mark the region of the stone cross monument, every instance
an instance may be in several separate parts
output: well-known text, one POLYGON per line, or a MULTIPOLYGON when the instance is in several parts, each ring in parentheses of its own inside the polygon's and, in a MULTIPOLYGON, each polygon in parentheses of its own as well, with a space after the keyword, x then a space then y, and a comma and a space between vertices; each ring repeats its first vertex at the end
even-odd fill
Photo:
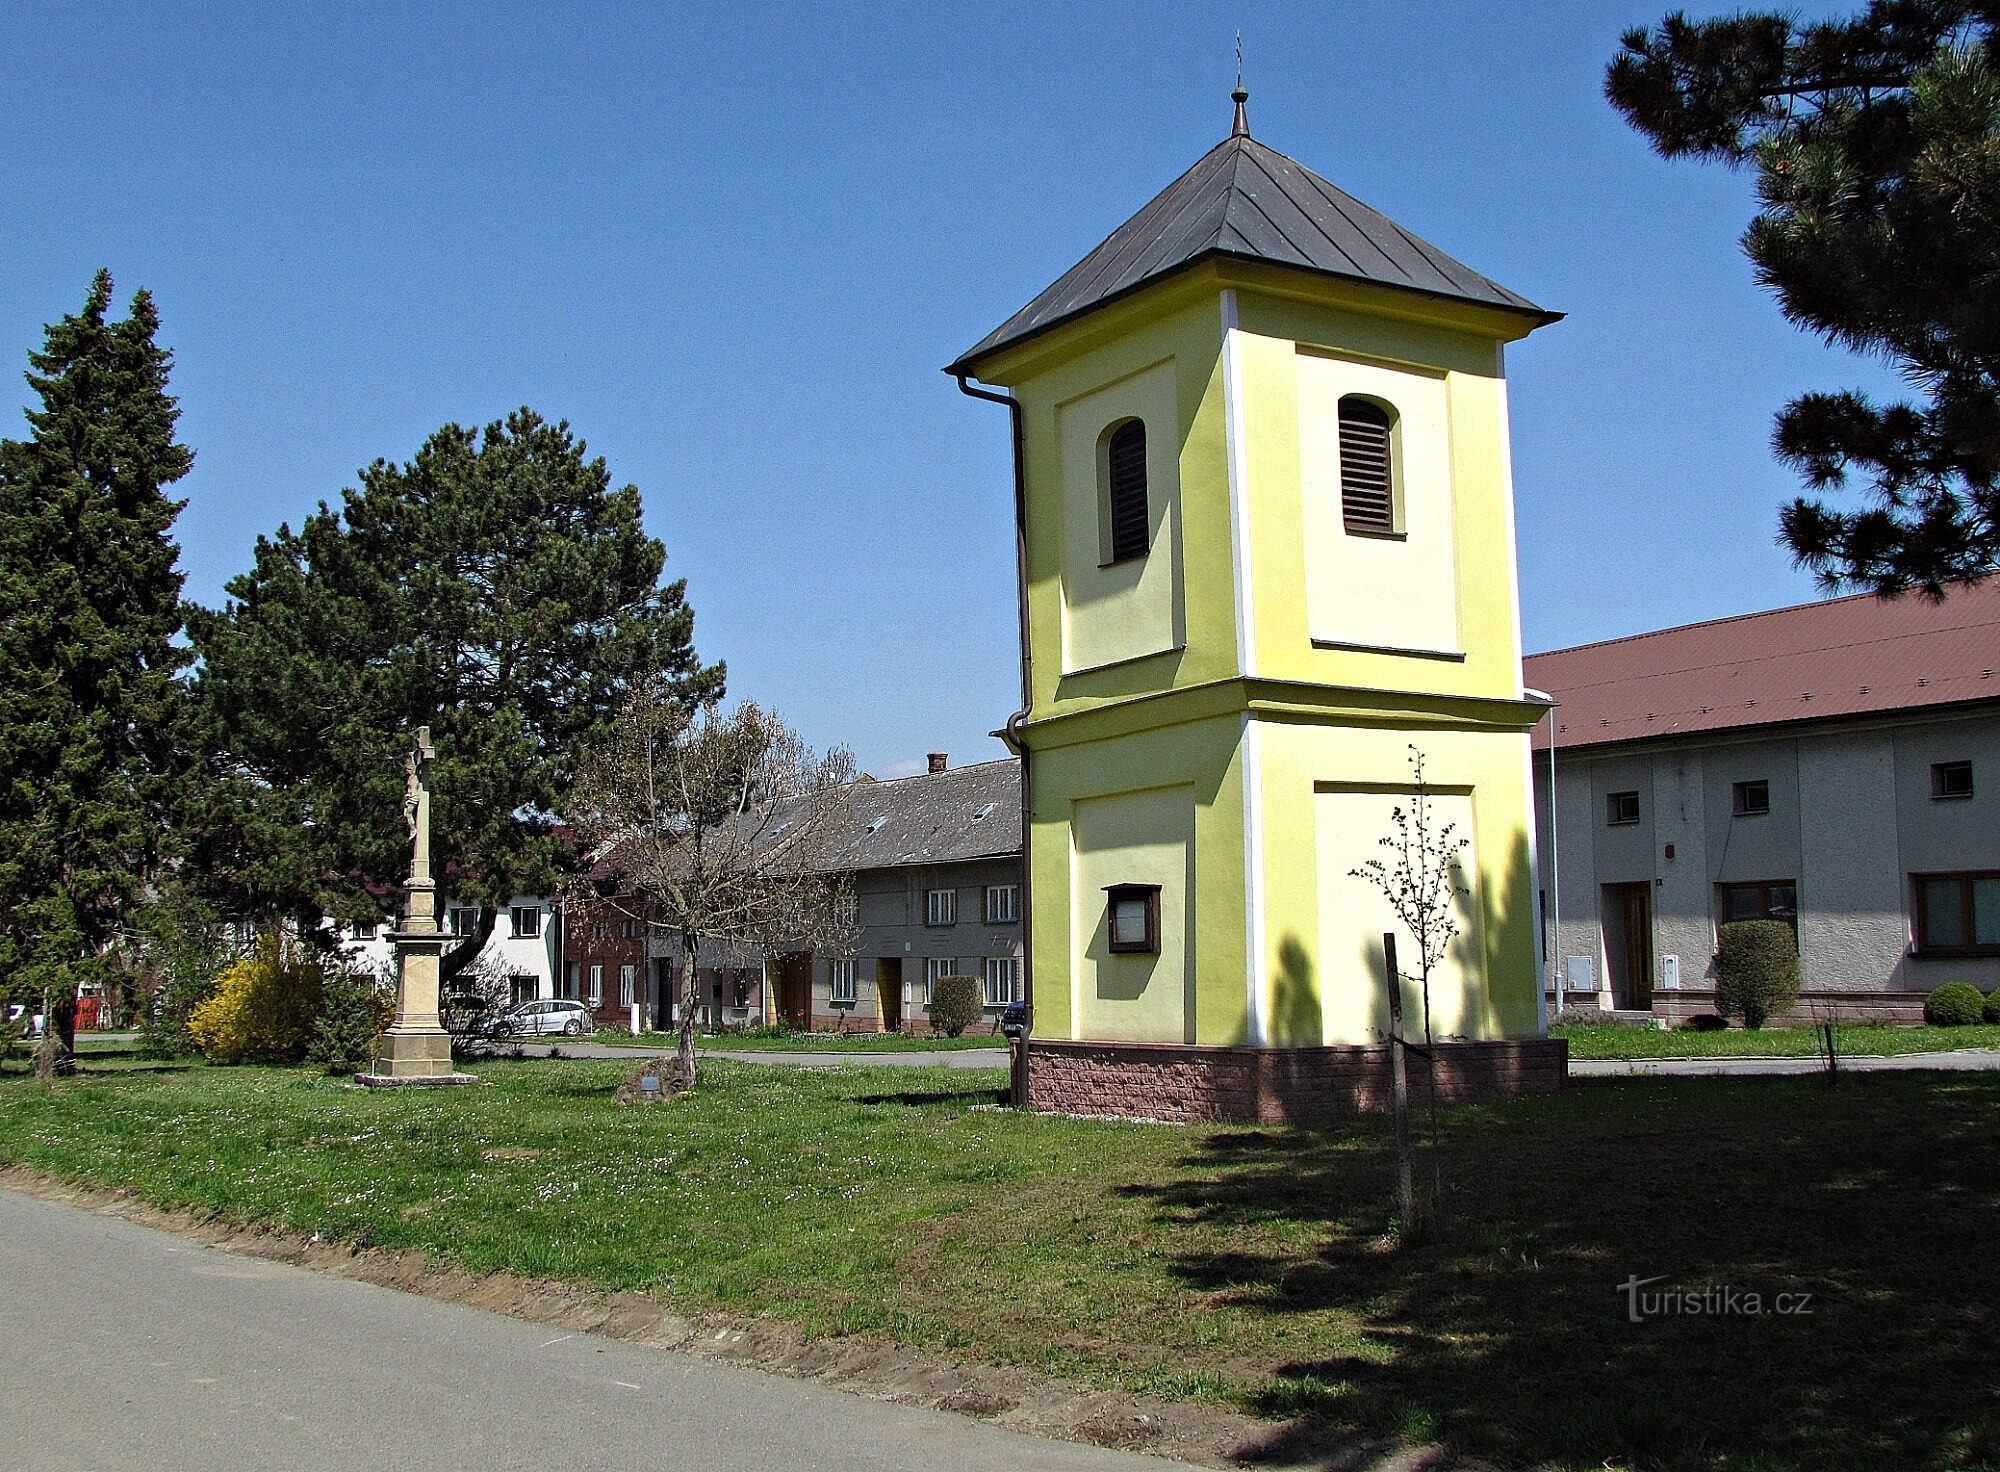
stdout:
POLYGON ((449 1037, 438 1018, 441 954, 452 938, 439 930, 436 912, 436 887, 431 873, 429 768, 434 755, 428 725, 417 730, 414 746, 405 759, 406 793, 403 808, 413 847, 411 872, 404 884, 405 904, 402 925, 390 935, 397 961, 396 1007, 393 1022, 377 1041, 375 1066, 359 1080, 368 1085, 473 1082, 473 1077, 453 1072, 449 1037))

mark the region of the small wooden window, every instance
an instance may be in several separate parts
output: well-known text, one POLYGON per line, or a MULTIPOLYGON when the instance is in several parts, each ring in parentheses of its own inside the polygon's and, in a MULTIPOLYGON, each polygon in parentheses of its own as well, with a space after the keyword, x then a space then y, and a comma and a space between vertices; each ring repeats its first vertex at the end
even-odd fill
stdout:
POLYGON ((1107 446, 1106 477, 1110 552, 1109 561, 1114 563, 1145 556, 1150 548, 1150 524, 1148 500, 1145 426, 1140 420, 1129 420, 1112 431, 1107 446))
POLYGON ((2000 871, 1913 875, 1917 902, 1917 944, 1920 955, 2000 955, 2000 871))
POLYGON ((1973 768, 1969 760, 1933 764, 1931 770, 1933 799, 1951 799, 1970 798, 1974 796, 1973 768))
POLYGON ((1770 809, 1768 779, 1756 779, 1733 783, 1732 788, 1732 808, 1734 816, 1743 816, 1769 814, 1770 809))
POLYGON ((1109 950, 1114 953, 1157 953, 1159 949, 1159 885, 1121 884, 1106 887, 1108 910, 1109 950))
POLYGON ((1010 923, 1018 920, 1018 885, 994 885, 985 887, 984 919, 988 923, 1010 923))
POLYGON ((1797 892, 1794 880, 1735 883, 1718 886, 1719 907, 1722 923, 1765 919, 1781 921, 1797 931, 1797 892))
POLYGON ((956 924, 957 908, 957 893, 955 889, 933 889, 927 891, 926 914, 926 924, 932 926, 947 926, 956 924))
POLYGON ((1607 793, 1607 825, 1618 826, 1637 824, 1640 820, 1640 802, 1638 791, 1620 791, 1607 793))
POLYGON ((1338 404, 1341 494, 1343 523, 1347 533, 1365 535, 1393 535, 1398 531, 1395 514, 1392 418, 1387 410, 1370 399, 1343 397, 1338 404))

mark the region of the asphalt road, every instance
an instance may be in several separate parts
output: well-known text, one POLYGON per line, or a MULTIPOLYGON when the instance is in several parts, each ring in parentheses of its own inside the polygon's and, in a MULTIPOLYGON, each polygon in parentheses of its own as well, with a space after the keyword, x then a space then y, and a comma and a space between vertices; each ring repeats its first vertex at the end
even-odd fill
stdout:
POLYGON ((568 1334, 459 1306, 224 1252, 130 1222, 0 1189, 0 1470, 85 1467, 93 1472, 207 1472, 219 1466, 269 1472, 348 1472, 372 1466, 534 1472, 645 1468, 649 1472, 759 1472, 791 1468, 831 1472, 998 1472, 1143 1472, 1175 1465, 1151 1458, 1029 1438, 966 1419, 872 1401, 802 1382, 585 1334, 568 1334))

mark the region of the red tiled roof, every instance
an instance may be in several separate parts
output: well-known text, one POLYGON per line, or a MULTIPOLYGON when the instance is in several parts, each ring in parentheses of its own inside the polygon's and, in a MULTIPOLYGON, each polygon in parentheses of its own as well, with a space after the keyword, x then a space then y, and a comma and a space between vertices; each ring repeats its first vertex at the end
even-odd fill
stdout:
MULTIPOLYGON (((1864 594, 1701 623, 1530 656, 1524 660, 1524 684, 1555 697, 1558 740, 1561 749, 2000 698, 2000 576, 1950 592, 1941 604, 1914 593, 1893 601, 1864 594)), ((1550 736, 1546 719, 1535 729, 1534 744, 1545 749, 1550 736)))

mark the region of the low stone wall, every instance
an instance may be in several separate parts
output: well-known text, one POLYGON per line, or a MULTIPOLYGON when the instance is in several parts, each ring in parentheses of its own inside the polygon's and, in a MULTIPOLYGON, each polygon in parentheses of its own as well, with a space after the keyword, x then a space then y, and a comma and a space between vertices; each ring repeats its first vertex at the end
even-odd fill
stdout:
MULTIPOLYGON (((1771 1018, 1767 1026, 1808 1026, 1830 1019, 1842 1022, 1914 1025, 1923 1023, 1925 994, 1917 991, 1884 991, 1804 990, 1796 1004, 1771 1018)), ((1714 990, 1686 990, 1654 993, 1654 1013, 1667 1019, 1670 1026, 1692 1016, 1717 1012, 1714 990)))
MULTIPOLYGON (((1317 1124, 1389 1108, 1390 1071, 1387 1045, 1262 1049, 1231 1047, 1034 1040, 1028 1053, 1030 1107, 1044 1111, 1189 1121, 1317 1124)), ((1438 1097, 1442 1102, 1464 1102, 1561 1089, 1567 1074, 1567 1043, 1561 1040, 1535 1039, 1497 1042, 1446 1042, 1436 1046, 1438 1097)), ((1412 1052, 1408 1059, 1412 1099, 1422 1104, 1430 1099, 1426 1060, 1412 1052)))

